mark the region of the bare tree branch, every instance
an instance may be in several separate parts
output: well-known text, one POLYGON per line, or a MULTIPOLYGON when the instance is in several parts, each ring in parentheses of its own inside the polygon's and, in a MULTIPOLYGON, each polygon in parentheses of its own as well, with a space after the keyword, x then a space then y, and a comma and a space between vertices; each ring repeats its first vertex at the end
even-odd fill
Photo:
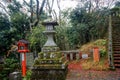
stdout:
POLYGON ((0 1, 0 6, 9 16, 9 13, 6 8, 5 5, 3 5, 0 1))
POLYGON ((49 13, 51 14, 52 11, 52 8, 53 8, 53 3, 54 3, 54 0, 53 0, 50 2, 50 0, 47 0, 47 7, 48 7, 48 11, 49 11, 49 13), (51 3, 51 4, 50 4, 51 3))
POLYGON ((56 21, 57 21, 57 12, 56 14, 55 10, 53 10, 53 15, 56 21))
POLYGON ((46 0, 43 0, 40 8, 39 7, 39 2, 40 1, 36 0, 37 3, 36 14, 37 19, 34 21, 33 20, 33 9, 32 5, 33 7, 32 3, 33 4, 32 0, 31 1, 31 8, 30 6, 31 10, 31 19, 30 24, 31 22, 31 29, 33 26, 37 26, 39 22, 40 18, 41 13, 42 15, 44 5, 45 5, 46 0))
POLYGON ((23 1, 26 5, 30 7, 29 3, 28 3, 24 0, 23 1))
POLYGON ((39 10, 39 15, 41 15, 43 10, 43 8, 45 4, 46 0, 43 0, 42 4, 39 10))
POLYGON ((30 0, 30 10, 31 14, 30 23, 30 29, 32 32, 33 22, 33 2, 34 1, 30 0))
POLYGON ((61 27, 61 11, 60 4, 60 0, 57 0, 57 4, 59 11, 59 21, 61 27))
POLYGON ((36 11, 36 16, 38 20, 39 18, 39 2, 40 1, 36 0, 37 4, 36 11))

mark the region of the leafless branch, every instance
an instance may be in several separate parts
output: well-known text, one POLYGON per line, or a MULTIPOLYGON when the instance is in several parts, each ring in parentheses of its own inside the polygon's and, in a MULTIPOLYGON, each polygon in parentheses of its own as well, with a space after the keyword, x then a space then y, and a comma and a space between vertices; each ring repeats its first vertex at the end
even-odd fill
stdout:
POLYGON ((29 3, 28 3, 24 0, 23 1, 26 5, 30 7, 29 3))
POLYGON ((39 2, 40 1, 36 0, 37 4, 36 11, 36 16, 38 20, 39 18, 39 2))
POLYGON ((33 5, 32 0, 31 1, 31 6, 30 4, 31 8, 30 6, 31 10, 31 18, 30 25, 32 29, 33 26, 37 26, 39 22, 40 18, 41 13, 42 15, 44 5, 45 5, 46 0, 43 0, 41 5, 39 9, 39 2, 40 1, 36 0, 37 4, 36 11, 36 18, 37 16, 36 20, 33 21, 33 8, 32 3, 33 5))
POLYGON ((57 0, 57 4, 59 11, 59 22, 61 26, 61 11, 60 4, 60 0, 57 0))
POLYGON ((0 1, 0 6, 9 16, 9 13, 6 8, 5 5, 3 5, 0 1))
POLYGON ((57 21, 57 12, 56 14, 55 10, 53 10, 53 15, 56 21, 57 21))

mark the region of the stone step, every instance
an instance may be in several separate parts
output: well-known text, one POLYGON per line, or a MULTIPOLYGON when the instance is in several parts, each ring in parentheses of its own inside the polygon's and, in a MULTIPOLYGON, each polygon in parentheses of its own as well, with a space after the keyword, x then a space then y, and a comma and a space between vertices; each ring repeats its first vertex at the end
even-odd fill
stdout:
POLYGON ((120 56, 116 57, 114 57, 114 60, 120 60, 120 56))
POLYGON ((113 44, 113 46, 112 44, 113 48, 120 48, 120 45, 118 44, 113 44))
POLYGON ((113 45, 114 50, 115 48, 118 49, 120 48, 120 45, 113 45))
POLYGON ((120 51, 120 48, 117 48, 113 47, 113 51, 120 51))
POLYGON ((114 64, 115 67, 120 67, 120 64, 114 64))
POLYGON ((120 18, 115 18, 115 20, 112 20, 113 24, 118 23, 116 22, 120 22, 120 18))
POLYGON ((119 40, 120 38, 119 39, 120 34, 117 32, 113 32, 112 38, 115 39, 119 40), (117 34, 117 35, 116 36, 116 34, 117 34))
POLYGON ((120 57, 120 54, 117 53, 116 55, 114 52, 113 56, 116 57, 120 57))
POLYGON ((119 39, 120 34, 118 33, 114 33, 113 37, 112 38, 113 41, 120 42, 120 37, 119 39), (119 34, 119 35, 118 36, 118 34, 119 34), (116 35, 117 35, 117 36, 116 37, 116 35))
POLYGON ((112 38, 115 39, 120 39, 119 36, 120 35, 117 31, 116 33, 117 29, 114 33, 113 31, 113 35, 112 38), (117 35, 116 36, 116 34, 117 34, 117 35))
POLYGON ((116 50, 120 51, 120 47, 113 47, 113 50, 118 51, 116 50))
POLYGON ((115 41, 114 43, 114 39, 112 44, 116 44, 115 45, 117 44, 120 45, 120 41, 115 41))
POLYGON ((113 49, 114 54, 120 54, 120 50, 117 50, 113 49))
POLYGON ((120 44, 116 44, 118 43, 114 44, 116 43, 111 44, 114 46, 112 47, 120 47, 120 44))
POLYGON ((116 42, 120 42, 120 37, 119 39, 120 34, 118 33, 114 33, 113 37, 114 36, 113 38, 112 36, 112 40, 116 40, 116 42), (118 36, 118 34, 119 34, 119 35, 118 36))
POLYGON ((114 28, 119 26, 120 25, 119 21, 118 23, 112 24, 112 26, 116 26, 114 28))
POLYGON ((116 66, 114 67, 120 69, 120 66, 116 66))
POLYGON ((114 54, 120 54, 120 51, 113 51, 114 54))
POLYGON ((120 44, 120 41, 115 41, 117 42, 113 42, 113 44, 120 44))
POLYGON ((111 25, 115 28, 112 29, 114 29, 118 27, 119 29, 120 22, 117 22, 111 25))
POLYGON ((114 60, 115 65, 116 64, 120 64, 120 60, 114 60))
POLYGON ((120 54, 120 51, 113 51, 114 54, 120 54))
POLYGON ((112 25, 115 26, 117 24, 120 25, 119 22, 120 24, 120 21, 115 21, 117 22, 114 21, 112 25))

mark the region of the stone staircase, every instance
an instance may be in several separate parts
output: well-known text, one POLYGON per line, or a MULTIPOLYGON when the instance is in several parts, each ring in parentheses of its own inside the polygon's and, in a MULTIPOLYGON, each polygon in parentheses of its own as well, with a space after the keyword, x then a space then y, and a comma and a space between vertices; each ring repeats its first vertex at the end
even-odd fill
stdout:
POLYGON ((114 59, 114 64, 115 68, 120 68, 120 43, 118 44, 117 42, 117 46, 116 43, 114 43, 115 45, 113 45, 113 49, 114 55, 113 53, 114 59))
POLYGON ((113 61, 115 68, 120 68, 120 17, 116 16, 112 16, 112 41, 113 55, 113 61))

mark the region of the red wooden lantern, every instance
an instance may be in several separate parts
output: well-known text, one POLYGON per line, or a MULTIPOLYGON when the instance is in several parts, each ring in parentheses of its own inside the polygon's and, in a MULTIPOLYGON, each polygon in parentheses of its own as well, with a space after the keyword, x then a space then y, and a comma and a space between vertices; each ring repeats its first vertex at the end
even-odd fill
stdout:
POLYGON ((24 53, 29 52, 28 47, 29 42, 25 40, 19 40, 18 43, 18 52, 20 53, 24 53))
POLYGON ((25 77, 26 75, 26 53, 29 52, 28 47, 29 42, 25 40, 19 40, 18 43, 18 52, 21 53, 22 53, 22 76, 25 77))

